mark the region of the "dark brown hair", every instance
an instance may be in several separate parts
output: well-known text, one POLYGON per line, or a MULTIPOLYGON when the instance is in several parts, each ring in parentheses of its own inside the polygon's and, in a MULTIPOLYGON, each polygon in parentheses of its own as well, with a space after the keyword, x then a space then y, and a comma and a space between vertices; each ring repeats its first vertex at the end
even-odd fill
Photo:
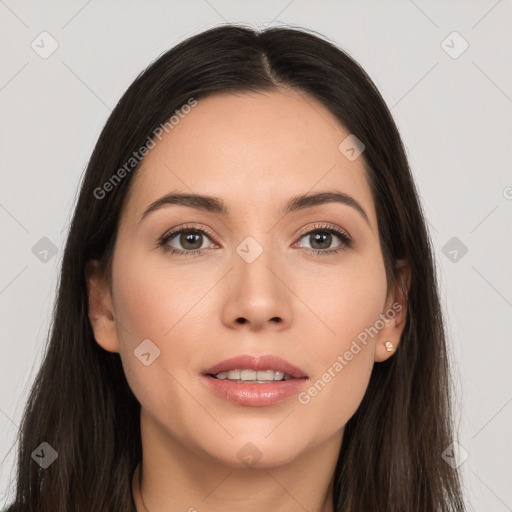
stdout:
POLYGON ((119 354, 107 352, 96 343, 89 319, 85 272, 88 261, 98 259, 109 269, 120 216, 137 164, 99 200, 96 193, 131 157, 157 128, 192 98, 199 100, 217 92, 274 91, 284 87, 321 102, 349 132, 365 143, 364 162, 377 213, 380 240, 389 287, 397 282, 397 259, 406 259, 412 272, 407 298, 407 319, 398 349, 387 361, 375 364, 366 394, 354 416, 348 421, 334 476, 334 505, 337 512, 444 512, 465 510, 458 473, 440 456, 453 440, 451 384, 445 336, 434 263, 424 217, 399 133, 387 106, 370 78, 349 55, 316 33, 297 27, 275 27, 260 31, 240 25, 226 24, 205 31, 185 40, 162 55, 135 79, 118 103, 103 128, 85 172, 64 252, 57 298, 46 353, 28 399, 18 435, 17 478, 13 510, 26 512, 135 511, 131 493, 132 474, 141 457, 140 406, 127 383, 119 354), (58 451, 58 459, 44 470, 30 456, 43 441, 58 451))

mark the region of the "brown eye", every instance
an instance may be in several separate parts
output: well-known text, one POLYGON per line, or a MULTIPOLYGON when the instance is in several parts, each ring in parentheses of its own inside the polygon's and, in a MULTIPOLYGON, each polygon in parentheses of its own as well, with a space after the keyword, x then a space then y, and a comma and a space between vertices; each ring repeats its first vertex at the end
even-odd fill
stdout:
POLYGON ((175 232, 171 234, 166 237, 166 244, 175 247, 171 242, 176 240, 176 242, 178 245, 177 249, 187 251, 196 251, 202 249, 204 241, 208 238, 205 233, 200 230, 193 230, 188 229, 175 232))
POLYGON ((158 245, 162 247, 173 254, 192 256, 200 256, 206 248, 212 245, 210 236, 202 229, 191 227, 183 227, 165 235, 159 240, 158 245), (207 240, 211 243, 204 245, 207 240))
POLYGON ((184 249, 192 250, 196 250, 201 248, 203 240, 203 236, 201 233, 194 231, 182 231, 177 237, 179 242, 184 249))
POLYGON ((337 227, 331 226, 320 226, 301 235, 300 240, 304 239, 309 241, 310 246, 304 248, 316 255, 322 255, 337 253, 351 247, 352 241, 349 235, 337 227), (332 248, 332 244, 336 242, 336 237, 339 243, 332 248))
POLYGON ((325 232, 317 232, 308 235, 311 246, 314 249, 329 249, 331 245, 333 237, 332 233, 325 232))

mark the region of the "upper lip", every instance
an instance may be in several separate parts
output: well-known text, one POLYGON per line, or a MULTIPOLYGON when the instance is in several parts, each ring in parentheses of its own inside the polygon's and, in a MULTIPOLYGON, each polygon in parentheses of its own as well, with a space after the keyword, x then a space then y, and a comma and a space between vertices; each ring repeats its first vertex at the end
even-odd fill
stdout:
POLYGON ((295 366, 291 363, 277 356, 271 355, 262 355, 258 356, 250 355, 240 355, 222 361, 207 369, 202 373, 213 375, 223 372, 238 369, 249 369, 257 371, 271 370, 280 371, 289 375, 294 378, 307 378, 307 375, 300 369, 295 366))

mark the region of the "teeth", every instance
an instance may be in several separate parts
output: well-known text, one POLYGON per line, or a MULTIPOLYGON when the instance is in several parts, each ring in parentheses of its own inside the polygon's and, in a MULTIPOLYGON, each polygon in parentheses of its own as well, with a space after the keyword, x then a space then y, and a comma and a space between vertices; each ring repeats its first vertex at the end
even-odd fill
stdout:
POLYGON ((240 372, 240 376, 239 378, 244 381, 252 380, 256 380, 257 374, 259 372, 252 370, 243 370, 240 372))
POLYGON ((260 371, 256 371, 248 369, 238 370, 232 370, 225 372, 221 372, 215 375, 216 378, 223 380, 225 379, 251 383, 258 382, 269 382, 293 379, 291 376, 280 371, 268 370, 260 371))
MULTIPOLYGON (((255 372, 256 374, 256 380, 267 380, 271 381, 276 380, 281 380, 283 375, 280 371, 280 375, 281 375, 278 379, 274 379, 275 372, 272 370, 267 370, 265 371, 259 371, 255 372)), ((242 379, 244 379, 243 374, 242 375, 242 379)))

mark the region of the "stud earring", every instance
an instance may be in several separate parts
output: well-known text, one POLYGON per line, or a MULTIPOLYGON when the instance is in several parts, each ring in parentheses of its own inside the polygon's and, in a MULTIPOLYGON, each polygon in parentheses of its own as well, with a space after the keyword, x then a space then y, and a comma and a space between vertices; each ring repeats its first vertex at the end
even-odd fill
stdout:
POLYGON ((392 343, 390 341, 386 341, 385 343, 386 349, 388 352, 392 352, 394 351, 394 347, 392 343))

